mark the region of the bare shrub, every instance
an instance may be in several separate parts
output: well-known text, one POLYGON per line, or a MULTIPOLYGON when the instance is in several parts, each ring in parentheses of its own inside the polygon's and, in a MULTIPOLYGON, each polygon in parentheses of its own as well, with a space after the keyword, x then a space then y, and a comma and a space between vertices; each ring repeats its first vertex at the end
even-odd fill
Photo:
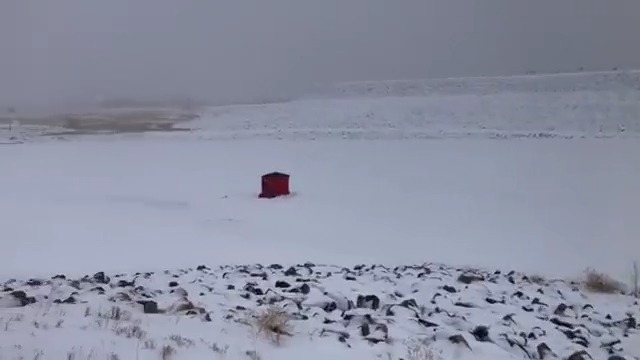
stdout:
POLYGON ((142 345, 143 349, 148 350, 155 350, 156 348, 156 344, 154 340, 152 339, 148 339, 144 341, 142 345))
POLYGON ((214 344, 208 344, 208 346, 212 351, 221 355, 221 356, 225 356, 227 354, 229 347, 229 345, 225 345, 223 348, 219 347, 217 343, 212 343, 214 344))
POLYGON ((533 274, 528 277, 532 284, 541 285, 545 284, 546 280, 544 277, 538 274, 533 274))
POLYGON ((190 339, 174 334, 169 337, 169 339, 175 342, 178 347, 191 347, 194 345, 194 341, 190 339))
POLYGON ((134 338, 140 340, 146 336, 146 332, 141 328, 137 325, 122 326, 124 327, 117 326, 113 328, 114 333, 119 336, 123 336, 127 338, 134 338))
POLYGON ((261 360, 261 356, 255 351, 246 351, 246 353, 245 353, 249 358, 251 360, 261 360))
POLYGON ((109 310, 105 311, 101 311, 98 313, 98 317, 105 319, 111 320, 120 321, 122 320, 127 321, 131 319, 131 313, 127 311, 121 309, 120 307, 116 306, 112 306, 109 310))
POLYGON ((597 293, 608 293, 606 294, 616 293, 624 291, 624 285, 619 282, 608 275, 603 273, 598 272, 592 269, 587 269, 585 272, 585 279, 584 284, 587 290, 597 293))
POLYGON ((170 360, 176 352, 176 351, 172 346, 168 345, 164 345, 161 350, 160 355, 161 353, 161 359, 164 360, 170 360))
POLYGON ((271 307, 258 316, 256 323, 258 331, 258 334, 265 334, 274 344, 279 345, 281 344, 281 335, 291 336, 292 327, 290 323, 291 317, 284 311, 275 307, 271 307))

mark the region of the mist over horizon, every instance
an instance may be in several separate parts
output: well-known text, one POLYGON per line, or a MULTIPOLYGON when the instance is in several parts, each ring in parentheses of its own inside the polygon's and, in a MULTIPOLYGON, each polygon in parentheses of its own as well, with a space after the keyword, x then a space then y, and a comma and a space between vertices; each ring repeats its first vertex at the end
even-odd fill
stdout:
POLYGON ((543 73, 640 68, 640 49, 635 38, 640 32, 640 3, 636 0, 569 0, 561 2, 546 0, 519 2, 497 0, 481 2, 455 0, 444 2, 433 0, 390 2, 382 0, 363 0, 308 2, 279 0, 233 2, 196 0, 181 2, 168 0, 108 1, 59 0, 54 2, 7 0, 0 3, 0 108, 14 107, 21 109, 74 107, 92 104, 105 99, 137 99, 143 101, 157 101, 181 99, 215 104, 257 101, 284 98, 335 82, 525 74, 533 71, 543 73))

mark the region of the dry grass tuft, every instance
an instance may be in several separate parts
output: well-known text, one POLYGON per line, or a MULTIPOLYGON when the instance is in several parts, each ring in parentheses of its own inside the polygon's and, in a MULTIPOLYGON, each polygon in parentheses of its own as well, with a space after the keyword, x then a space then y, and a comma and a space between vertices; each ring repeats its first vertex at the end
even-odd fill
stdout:
POLYGON ((442 355, 435 352, 429 345, 425 340, 411 339, 413 340, 406 343, 407 349, 407 360, 441 360, 443 359, 442 355))
POLYGON ((273 307, 271 307, 258 316, 256 323, 258 331, 258 334, 265 334, 274 344, 279 345, 281 344, 281 337, 284 335, 292 337, 291 336, 292 327, 290 323, 291 318, 288 313, 280 309, 273 307))
POLYGON ((119 336, 123 336, 127 338, 133 338, 141 340, 146 336, 146 333, 139 325, 119 326, 116 325, 113 330, 115 334, 119 336))
POLYGON ((261 360, 261 356, 255 351, 246 351, 246 353, 245 353, 250 360, 261 360))
POLYGON ((155 350, 156 348, 156 342, 152 339, 148 339, 144 341, 142 345, 142 348, 146 350, 155 350))
POLYGON ((127 311, 121 309, 120 307, 116 306, 112 306, 109 310, 105 311, 101 311, 98 313, 98 317, 101 318, 109 320, 120 321, 122 320, 127 321, 131 319, 131 313, 127 311))
POLYGON ((169 339, 176 343, 177 347, 190 347, 194 346, 194 341, 188 338, 186 338, 182 336, 174 334, 169 337, 169 339))
POLYGON ((593 269, 587 269, 585 272, 585 277, 584 284, 587 290, 592 292, 599 293, 604 293, 609 294, 616 293, 620 293, 624 291, 624 285, 618 281, 606 274, 598 272, 593 269))
POLYGON ((170 360, 176 352, 176 351, 172 346, 168 345, 164 345, 162 348, 160 353, 161 357, 162 360, 170 360))

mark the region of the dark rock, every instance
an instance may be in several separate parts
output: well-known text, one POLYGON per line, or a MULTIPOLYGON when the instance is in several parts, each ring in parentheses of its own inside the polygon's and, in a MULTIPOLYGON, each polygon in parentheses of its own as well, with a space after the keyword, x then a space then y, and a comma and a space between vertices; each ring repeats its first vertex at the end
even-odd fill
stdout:
POLYGON ((568 360, 590 360, 594 359, 584 350, 580 350, 582 351, 577 351, 575 352, 566 359, 568 360))
POLYGON ((427 268, 424 268, 422 272, 416 277, 421 278, 422 278, 426 276, 431 274, 432 273, 431 269, 427 268))
POLYGON ((613 355, 609 356, 607 360, 626 360, 625 358, 618 355, 613 355))
POLYGON ((98 292, 99 294, 103 294, 105 293, 105 289, 103 287, 99 286, 93 288, 89 291, 94 292, 98 292))
POLYGON ((471 332, 471 333, 475 338, 477 341, 482 342, 491 342, 491 340, 489 337, 489 330, 487 326, 482 326, 482 325, 474 328, 471 332))
POLYGON ((283 268, 283 266, 279 264, 272 264, 268 266, 269 269, 278 270, 284 269, 283 268))
POLYGON ((502 320, 509 323, 513 323, 516 324, 515 320, 512 317, 516 315, 513 313, 509 314, 508 314, 504 316, 503 316, 502 320))
POLYGON ((212 322, 212 319, 210 313, 207 313, 204 317, 203 321, 204 320, 206 322, 212 322))
POLYGON ((107 276, 106 276, 104 272, 97 272, 92 277, 95 282, 103 284, 107 284, 110 282, 110 278, 107 276))
POLYGON ((62 274, 60 274, 53 276, 52 279, 66 280, 66 275, 62 274))
POLYGON ((624 323, 627 329, 635 329, 637 326, 637 321, 633 316, 629 315, 630 316, 625 319, 624 323))
POLYGON ((156 301, 150 300, 140 300, 136 303, 143 305, 143 312, 146 314, 155 314, 159 313, 158 305, 156 301))
POLYGON ((534 310, 531 306, 527 305, 523 306, 522 305, 522 309, 526 312, 533 312, 534 310))
POLYGON ((134 280, 130 281, 123 280, 119 280, 117 284, 118 287, 135 287, 135 282, 134 280))
POLYGON ((38 279, 29 279, 26 283, 26 285, 33 286, 39 286, 43 285, 43 281, 38 279))
POLYGON ((264 273, 251 273, 250 276, 253 277, 258 277, 265 281, 268 279, 268 275, 267 274, 263 272, 264 273))
POLYGON ((252 284, 247 284, 244 288, 244 290, 249 292, 257 296, 261 296, 265 294, 264 293, 263 290, 256 286, 252 284))
POLYGON ((476 274, 466 273, 462 273, 464 274, 460 274, 457 280, 458 281, 465 284, 470 284, 474 282, 480 281, 484 281, 484 277, 476 274))
POLYGON ((286 276, 299 276, 299 274, 295 268, 293 267, 291 267, 285 271, 284 274, 286 276))
POLYGON ((284 281, 276 281, 275 286, 277 288, 289 288, 291 286, 288 282, 284 281))
POLYGON ((429 301, 433 304, 436 304, 436 298, 442 296, 444 296, 438 292, 436 292, 432 297, 431 301, 429 301))
POLYGON ((355 277, 350 275, 346 275, 344 278, 345 280, 350 281, 356 281, 356 278, 355 277))
POLYGON ((500 301, 496 300, 492 298, 486 298, 485 301, 490 304, 503 303, 500 301))
POLYGON ((612 320, 612 318, 611 314, 607 314, 605 317, 605 319, 610 320, 612 320))
POLYGON ((359 308, 366 308, 374 310, 377 310, 380 306, 380 299, 375 295, 365 295, 367 296, 358 295, 356 302, 356 307, 359 308))
POLYGON ((560 303, 556 308, 554 311, 554 315, 556 315, 561 316, 565 314, 565 312, 567 309, 568 308, 566 304, 562 303, 560 303))
POLYGON ((227 290, 234 290, 235 288, 235 286, 231 284, 230 284, 228 285, 227 286, 227 290))
POLYGON ((334 303, 333 301, 328 303, 323 306, 323 310, 328 313, 330 313, 336 310, 337 309, 337 305, 335 301, 334 303))
POLYGON ((594 310, 594 307, 590 304, 587 304, 583 305, 582 309, 583 311, 588 309, 591 308, 589 309, 594 310))
POLYGON ((369 335, 370 335, 370 328, 368 324, 366 323, 362 323, 360 327, 361 336, 365 337, 369 335))
POLYGON ((601 346, 603 348, 612 348, 613 346, 621 344, 621 340, 617 339, 618 340, 615 340, 607 342, 603 342, 601 346))
POLYGON ((538 305, 548 307, 548 304, 541 302, 539 298, 538 299, 537 297, 533 299, 532 304, 533 305, 538 305))
POLYGON ((200 271, 209 270, 211 269, 204 265, 200 265, 198 266, 197 266, 196 270, 200 271))
POLYGON ((24 291, 18 290, 19 291, 14 291, 10 294, 20 302, 20 306, 26 306, 35 303, 36 301, 35 297, 29 297, 24 291))
POLYGON ((295 313, 291 314, 291 319, 295 320, 299 320, 304 321, 308 320, 309 318, 307 315, 299 313, 295 313))
POLYGON ((250 293, 243 293, 245 294, 241 294, 240 297, 245 298, 243 299, 249 300, 251 297, 250 293))
POLYGON ((315 267, 316 265, 314 263, 310 262, 305 262, 303 265, 303 267, 308 268, 310 269, 315 267))
POLYGON ((467 308, 474 308, 477 306, 473 304, 468 302, 457 302, 453 304, 455 305, 455 306, 467 308))
POLYGON ((73 296, 69 296, 69 297, 61 302, 64 304, 75 304, 77 302, 75 298, 73 296))
POLYGON ((309 294, 310 290, 311 290, 309 285, 306 283, 304 283, 299 289, 301 294, 309 294))
POLYGON ((177 287, 179 285, 178 282, 174 281, 172 281, 168 283, 169 287, 177 287))
POLYGON ((526 338, 524 338, 524 340, 525 344, 522 343, 516 339, 514 339, 510 338, 507 334, 503 333, 499 334, 507 343, 510 347, 518 347, 524 354, 527 358, 531 359, 533 358, 531 354, 529 352, 526 347, 526 338))
POLYGON ((514 284, 515 284, 515 280, 514 280, 513 276, 508 276, 508 278, 507 278, 509 282, 509 283, 514 284))
POLYGON ((78 290, 82 289, 81 288, 80 281, 76 280, 72 280, 68 285, 78 290))
POLYGON ((470 350, 472 350, 469 344, 466 340, 462 335, 458 334, 459 335, 454 335, 449 337, 448 339, 451 343, 465 346, 467 348, 470 350))
POLYGON ((418 307, 417 303, 415 299, 411 298, 412 299, 407 299, 402 301, 399 305, 402 306, 406 308, 412 308, 417 309, 418 307))
POLYGON ((416 321, 420 324, 425 327, 438 327, 439 325, 435 323, 419 318, 416 318, 416 321))
POLYGON ((558 326, 567 328, 572 329, 576 328, 575 327, 574 325, 570 323, 559 319, 554 317, 549 320, 552 323, 558 326))
POLYGON ((11 295, 17 299, 24 299, 28 296, 27 295, 24 291, 20 290, 18 290, 10 293, 10 295, 11 295))
POLYGON ((323 322, 323 324, 332 324, 337 322, 334 320, 330 320, 332 319, 325 318, 323 322))
POLYGON ((519 291, 514 292, 511 296, 511 297, 515 297, 520 299, 526 296, 524 294, 523 292, 518 290, 519 291))
POLYGON ((450 293, 456 293, 457 291, 455 287, 448 285, 444 285, 442 289, 450 293))
POLYGON ((548 358, 556 356, 555 355, 548 345, 543 342, 537 345, 537 352, 540 359, 544 360, 548 358))
POLYGON ((358 271, 362 270, 365 266, 364 264, 362 264, 354 266, 354 271, 358 271))

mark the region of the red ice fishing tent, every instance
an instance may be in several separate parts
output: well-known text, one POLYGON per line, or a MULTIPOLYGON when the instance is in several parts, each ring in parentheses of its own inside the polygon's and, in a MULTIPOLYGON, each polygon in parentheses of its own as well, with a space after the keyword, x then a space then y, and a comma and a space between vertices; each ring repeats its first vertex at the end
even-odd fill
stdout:
POLYGON ((259 196, 261 198, 274 198, 279 196, 290 195, 289 184, 290 175, 283 173, 277 172, 274 172, 263 175, 261 179, 261 192, 259 196))

